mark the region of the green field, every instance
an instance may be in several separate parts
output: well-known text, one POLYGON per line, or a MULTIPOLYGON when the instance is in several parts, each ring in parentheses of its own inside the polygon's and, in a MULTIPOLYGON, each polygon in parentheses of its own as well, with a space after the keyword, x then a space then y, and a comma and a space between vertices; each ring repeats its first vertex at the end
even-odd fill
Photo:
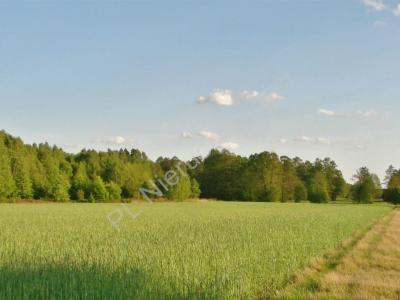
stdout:
POLYGON ((193 203, 132 204, 128 206, 135 211, 142 209, 143 213, 134 220, 127 214, 121 219, 118 232, 108 221, 107 215, 115 209, 122 209, 119 204, 0 204, 0 299, 220 299, 246 299, 266 291, 270 293, 283 287, 293 273, 308 264, 313 257, 322 255, 390 209, 384 205, 297 204, 204 202, 193 203))

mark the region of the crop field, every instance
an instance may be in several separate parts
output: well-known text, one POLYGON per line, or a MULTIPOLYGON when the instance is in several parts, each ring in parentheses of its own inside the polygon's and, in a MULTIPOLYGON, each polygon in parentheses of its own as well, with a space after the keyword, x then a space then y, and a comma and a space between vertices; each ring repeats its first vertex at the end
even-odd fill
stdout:
POLYGON ((311 262, 312 258, 322 255, 359 230, 364 228, 379 216, 389 211, 390 207, 383 205, 356 205, 289 203, 244 203, 198 202, 190 203, 131 204, 127 206, 131 212, 143 211, 136 219, 119 204, 0 204, 0 299, 248 299, 264 293, 271 293, 284 287, 294 273, 311 262), (112 211, 118 218, 118 227, 112 225, 107 217, 112 211))

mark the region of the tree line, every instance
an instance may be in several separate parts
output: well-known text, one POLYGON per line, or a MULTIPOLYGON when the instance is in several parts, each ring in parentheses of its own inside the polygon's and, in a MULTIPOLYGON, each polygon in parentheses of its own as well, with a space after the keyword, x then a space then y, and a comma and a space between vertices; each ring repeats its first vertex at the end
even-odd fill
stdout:
POLYGON ((171 158, 160 157, 155 161, 150 160, 145 153, 136 149, 129 150, 125 149, 104 151, 84 150, 76 154, 65 153, 61 148, 47 144, 24 144, 22 140, 0 130, 0 199, 45 199, 63 202, 73 200, 83 202, 107 202, 143 198, 144 196, 164 198, 179 201, 189 198, 213 198, 223 200, 286 202, 287 201, 308 201, 320 203, 334 201, 340 197, 347 197, 361 203, 368 203, 381 196, 387 201, 400 203, 400 171, 390 167, 385 178, 387 189, 382 190, 378 177, 364 167, 359 170, 355 176, 355 183, 351 185, 345 181, 335 162, 329 158, 318 159, 313 162, 285 156, 279 157, 276 153, 264 152, 245 157, 223 150, 213 149, 205 158, 197 157, 188 162, 184 162, 175 157, 171 158), (143 190, 149 191, 144 195, 143 190))

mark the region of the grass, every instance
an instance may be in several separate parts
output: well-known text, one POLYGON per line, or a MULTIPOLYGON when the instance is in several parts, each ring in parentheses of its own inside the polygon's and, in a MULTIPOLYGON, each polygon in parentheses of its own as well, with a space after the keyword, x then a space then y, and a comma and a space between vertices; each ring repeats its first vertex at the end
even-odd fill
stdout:
POLYGON ((386 215, 382 218, 361 238, 357 242, 345 255, 337 266, 322 271, 311 273, 300 281, 294 284, 283 291, 277 299, 358 299, 362 300, 377 299, 399 299, 400 294, 400 211, 398 209, 386 215), (313 288, 307 284, 313 280, 316 287, 313 288))
POLYGON ((287 285, 295 273, 310 263, 313 259, 340 245, 342 241, 369 224, 375 219, 391 209, 385 205, 324 205, 301 203, 296 204, 207 202, 203 203, 180 203, 134 204, 128 207, 135 211, 144 210, 140 216, 134 220, 124 213, 118 231, 108 222, 107 215, 115 209, 124 209, 116 204, 0 204, 0 299, 246 299, 261 295, 272 295, 287 285))

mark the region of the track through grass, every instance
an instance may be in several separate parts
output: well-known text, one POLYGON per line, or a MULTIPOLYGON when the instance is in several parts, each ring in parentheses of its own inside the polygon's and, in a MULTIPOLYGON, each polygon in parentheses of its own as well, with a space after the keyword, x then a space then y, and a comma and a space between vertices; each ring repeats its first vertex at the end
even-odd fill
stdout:
POLYGON ((396 210, 391 213, 386 215, 373 225, 371 229, 350 249, 336 266, 304 277, 303 280, 296 283, 284 290, 276 299, 358 299, 362 300, 377 299, 400 299, 400 210, 396 210), (310 285, 309 282, 314 282, 315 288, 310 285))

